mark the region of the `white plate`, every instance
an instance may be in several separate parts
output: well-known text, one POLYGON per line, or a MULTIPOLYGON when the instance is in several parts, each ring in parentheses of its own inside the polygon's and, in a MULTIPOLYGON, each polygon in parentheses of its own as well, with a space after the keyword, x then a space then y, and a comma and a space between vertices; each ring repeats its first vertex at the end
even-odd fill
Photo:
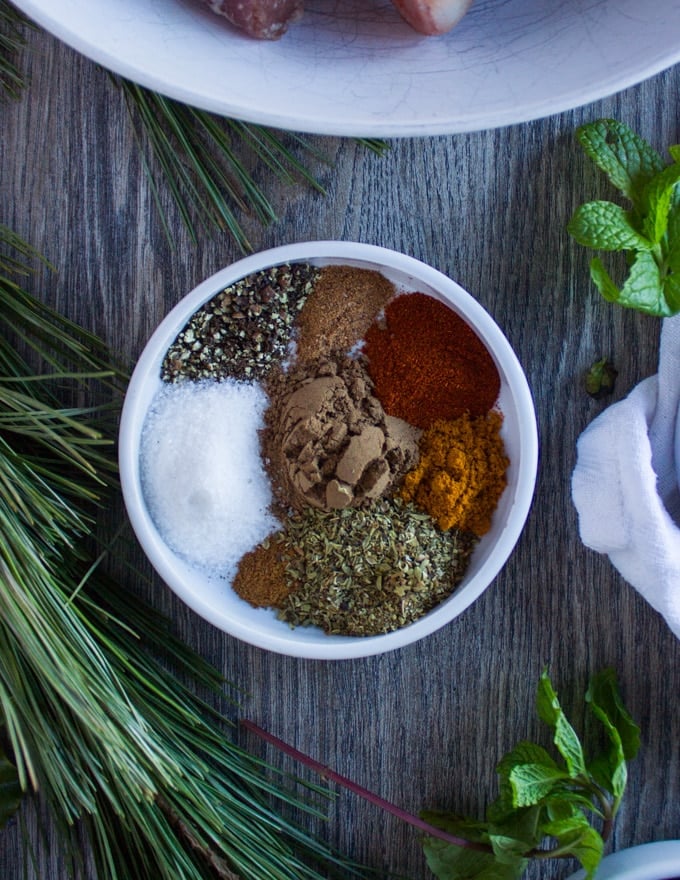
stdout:
POLYGON ((24 12, 75 49, 132 80, 199 107, 244 120, 312 133, 379 137, 427 135, 479 130, 530 120, 582 105, 636 83, 680 61, 680 0, 475 0, 469 13, 450 34, 436 38, 419 36, 400 19, 389 0, 306 0, 306 13, 279 42, 251 41, 202 6, 200 0, 12 0, 24 12))

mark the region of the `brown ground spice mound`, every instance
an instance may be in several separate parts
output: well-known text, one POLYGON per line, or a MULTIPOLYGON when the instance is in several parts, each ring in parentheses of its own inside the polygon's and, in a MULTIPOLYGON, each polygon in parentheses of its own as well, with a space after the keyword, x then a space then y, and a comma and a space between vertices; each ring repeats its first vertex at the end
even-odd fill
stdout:
POLYGON ((330 265, 323 268, 297 319, 297 359, 305 362, 314 360, 335 350, 347 351, 363 338, 372 322, 395 292, 395 286, 378 271, 345 265, 330 265))
POLYGON ((254 549, 243 556, 233 583, 233 588, 238 595, 255 607, 276 607, 288 596, 290 589, 286 577, 286 569, 288 562, 287 552, 282 540, 282 534, 278 533, 269 537, 254 549))

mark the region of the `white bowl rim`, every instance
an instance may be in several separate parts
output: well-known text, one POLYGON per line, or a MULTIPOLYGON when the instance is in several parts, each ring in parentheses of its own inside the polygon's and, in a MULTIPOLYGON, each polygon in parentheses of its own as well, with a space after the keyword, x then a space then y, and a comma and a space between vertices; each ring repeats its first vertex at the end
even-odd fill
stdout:
MULTIPOLYGON (((680 840, 669 840, 652 842, 638 845, 612 853, 602 859, 595 876, 597 880, 675 880, 680 877, 680 840)), ((583 880, 586 871, 581 870, 570 876, 567 880, 583 880)))
POLYGON ((139 542, 156 571, 177 596, 204 619, 226 632, 257 647, 285 655, 311 659, 349 659, 384 653, 420 640, 447 624, 473 603, 492 582, 506 562, 521 534, 533 500, 538 464, 538 431, 532 396, 523 370, 506 337, 482 305, 447 275, 411 256, 377 245, 347 241, 321 240, 286 244, 246 256, 211 275, 180 300, 159 324, 141 353, 130 379, 121 414, 119 433, 119 469, 123 496, 129 519, 139 542), (406 627, 382 635, 358 637, 324 635, 323 640, 315 641, 296 637, 296 630, 288 630, 285 637, 269 633, 263 634, 257 628, 217 614, 210 604, 178 582, 165 544, 158 534, 146 510, 139 473, 138 441, 146 410, 141 407, 139 391, 152 373, 157 375, 162 356, 190 316, 222 288, 253 272, 272 265, 315 260, 371 263, 414 276, 414 284, 422 282, 465 305, 465 313, 490 350, 503 353, 503 367, 522 418, 519 423, 522 453, 520 460, 512 521, 504 530, 481 568, 466 585, 465 602, 456 601, 455 591, 445 604, 447 614, 429 614, 406 627))

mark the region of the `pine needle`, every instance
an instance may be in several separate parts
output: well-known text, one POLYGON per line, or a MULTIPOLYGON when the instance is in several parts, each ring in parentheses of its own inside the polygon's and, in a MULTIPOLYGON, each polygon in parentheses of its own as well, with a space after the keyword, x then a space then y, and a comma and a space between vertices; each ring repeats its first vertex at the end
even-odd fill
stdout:
MULTIPOLYGON (((323 193, 320 184, 285 143, 285 135, 259 126, 219 117, 171 99, 124 79, 116 78, 123 91, 141 150, 148 148, 154 157, 158 172, 152 171, 152 163, 145 159, 145 165, 157 206, 168 234, 169 230, 159 195, 160 190, 169 192, 193 241, 197 241, 201 230, 205 234, 227 231, 244 253, 253 249, 237 214, 250 214, 265 227, 277 219, 274 207, 265 192, 255 181, 247 165, 254 157, 259 159, 285 183, 303 182, 323 193)), ((294 135, 290 140, 318 160, 327 161, 302 138, 294 135)))
MULTIPOLYGON (((325 195, 323 186, 297 154, 302 153, 317 162, 328 165, 330 160, 304 136, 218 116, 179 102, 120 77, 111 75, 124 95, 152 195, 168 240, 173 244, 173 237, 160 193, 169 194, 192 241, 196 243, 201 235, 228 233, 243 253, 254 250, 239 217, 252 216, 263 228, 278 220, 272 201, 251 172, 253 160, 259 161, 286 185, 303 184, 325 195)), ((24 46, 23 27, 30 25, 27 19, 6 0, 0 0, 0 90, 16 98, 26 83, 16 60, 24 46)), ((387 142, 372 138, 356 138, 358 145, 382 156, 388 149, 387 142)))
POLYGON ((230 723, 198 695, 199 688, 221 693, 224 683, 217 672, 175 638, 156 612, 134 597, 130 588, 106 577, 94 537, 97 509, 115 489, 116 471, 110 415, 119 402, 125 376, 115 364, 108 363, 103 344, 34 300, 6 269, 24 272, 31 250, 0 226, 0 243, 19 250, 0 258, 0 440, 0 713, 4 716, 4 732, 22 789, 41 792, 77 872, 84 828, 98 876, 114 879, 259 880, 308 880, 335 875, 358 874, 362 872, 281 812, 320 815, 318 807, 276 783, 268 766, 233 743, 230 723), (84 398, 81 406, 59 403, 63 395, 84 398), (100 408, 89 401, 96 389, 106 399, 100 408), (49 373, 36 372, 32 362, 51 365, 49 373))
POLYGON ((18 97, 25 84, 25 80, 17 62, 18 57, 25 44, 23 33, 23 27, 28 23, 24 16, 19 12, 6 0, 0 0, 0 91, 13 98, 18 97))

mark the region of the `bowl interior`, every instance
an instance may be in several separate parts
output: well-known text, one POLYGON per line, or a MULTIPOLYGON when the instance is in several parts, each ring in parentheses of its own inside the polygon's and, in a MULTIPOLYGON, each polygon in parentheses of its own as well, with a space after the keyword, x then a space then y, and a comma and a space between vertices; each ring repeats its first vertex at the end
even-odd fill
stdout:
POLYGON ((457 616, 481 594, 504 564, 519 536, 533 496, 537 461, 536 423, 532 400, 521 366, 497 325, 474 299, 446 276, 410 257, 370 245, 322 242, 281 247, 247 258, 210 277, 183 299, 166 317, 147 344, 131 378, 121 418, 120 441, 120 465, 123 493, 130 520, 140 543, 159 575, 192 609, 219 628, 257 646, 289 655, 334 659, 369 655, 405 645, 425 636, 457 616), (327 635, 314 627, 289 627, 270 609, 253 608, 233 591, 228 581, 208 575, 185 562, 165 544, 149 515, 142 493, 139 462, 140 439, 145 416, 161 385, 160 366, 166 351, 192 314, 220 290, 252 271, 282 263, 306 261, 319 266, 338 262, 381 271, 399 290, 424 292, 447 304, 473 326, 495 359, 502 381, 498 405, 504 416, 502 435, 510 462, 507 487, 495 512, 491 529, 478 543, 462 583, 448 599, 419 620, 399 630, 379 636, 356 637, 327 635))

